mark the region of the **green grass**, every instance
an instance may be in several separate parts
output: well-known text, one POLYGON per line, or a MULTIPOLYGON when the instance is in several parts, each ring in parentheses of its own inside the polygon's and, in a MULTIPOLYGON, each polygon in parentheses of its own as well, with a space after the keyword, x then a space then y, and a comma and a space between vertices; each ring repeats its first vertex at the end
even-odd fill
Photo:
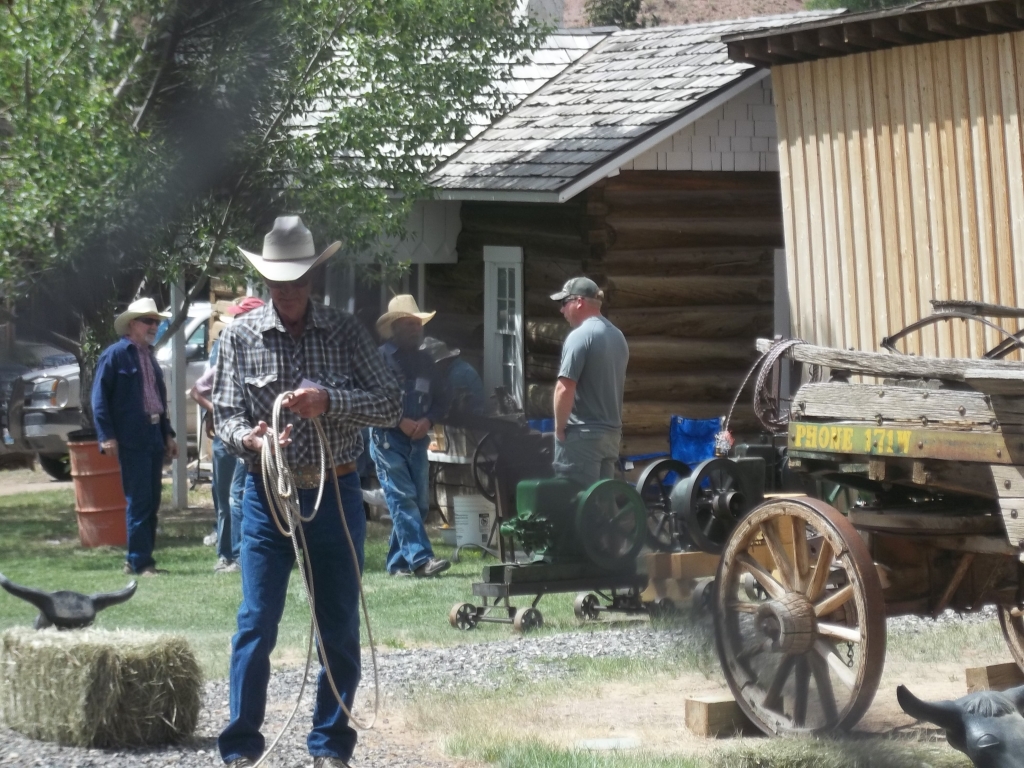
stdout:
POLYGON ((971 763, 965 756, 941 744, 880 737, 864 737, 840 740, 800 738, 758 738, 716 741, 714 753, 697 755, 686 754, 670 755, 656 754, 642 750, 596 751, 579 748, 562 748, 531 739, 524 740, 509 738, 481 742, 480 738, 468 733, 460 733, 445 740, 445 747, 450 754, 485 761, 501 768, 677 768, 835 768, 969 768, 971 763))
MULTIPOLYGON (((241 593, 239 577, 212 573, 216 552, 200 542, 211 529, 211 509, 194 515, 167 512, 169 489, 165 488, 164 510, 155 555, 166 576, 140 579, 139 590, 130 602, 106 610, 98 616, 96 627, 125 628, 185 634, 195 647, 206 675, 225 676, 241 593)), ((125 550, 112 547, 85 549, 79 545, 72 491, 64 490, 0 496, 0 571, 17 582, 50 590, 69 589, 86 593, 119 589, 128 581, 121 571, 125 550)), ((448 625, 448 612, 455 603, 472 600, 471 582, 479 579, 482 564, 496 562, 470 551, 441 578, 426 580, 390 577, 384 571, 389 528, 371 523, 367 537, 365 586, 375 640, 383 648, 442 646, 510 638, 512 631, 509 625, 482 624, 470 632, 460 632, 448 625)), ((304 659, 309 617, 299 579, 291 579, 275 657, 298 663, 304 659)), ((542 635, 580 628, 572 610, 573 595, 549 595, 541 603, 545 624, 542 635)), ((0 591, 0 628, 30 624, 36 613, 31 606, 0 591)), ((453 549, 435 540, 435 553, 450 558, 453 549)), ((191 503, 208 502, 208 493, 191 495, 191 503)))
POLYGON ((947 624, 922 632, 913 633, 894 631, 887 634, 887 659, 896 660, 937 663, 948 662, 962 662, 974 657, 991 658, 1004 656, 1009 659, 1008 651, 997 620, 976 623, 947 624))

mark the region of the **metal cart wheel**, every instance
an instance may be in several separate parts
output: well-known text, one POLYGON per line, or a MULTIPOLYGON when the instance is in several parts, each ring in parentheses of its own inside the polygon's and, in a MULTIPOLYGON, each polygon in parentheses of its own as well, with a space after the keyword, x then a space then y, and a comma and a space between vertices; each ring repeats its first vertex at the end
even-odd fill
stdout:
POLYGON ((861 718, 875 695, 883 669, 886 640, 885 609, 880 581, 865 543, 847 519, 830 506, 813 498, 776 500, 762 504, 741 519, 727 540, 718 569, 713 603, 716 646, 724 674, 739 706, 753 723, 768 734, 820 733, 851 728, 861 718), (751 601, 742 583, 745 573, 751 573, 769 597, 764 603, 751 601), (812 559, 807 539, 820 535, 822 543, 817 557, 812 559), (834 582, 838 570, 846 575, 841 587, 834 582))
POLYGON ((496 498, 495 469, 498 456, 498 441, 493 433, 487 433, 480 441, 475 449, 472 461, 472 472, 474 480, 481 493, 487 500, 494 502, 496 498))
POLYGON ((574 613, 577 619, 581 621, 591 621, 596 620, 599 616, 599 598, 595 595, 591 593, 581 593, 574 599, 574 613))
POLYGON ((513 626, 516 631, 520 633, 526 633, 543 627, 543 618, 541 613, 537 608, 530 607, 516 609, 513 621, 513 626))
POLYGON ((470 603, 460 603, 454 605, 449 614, 449 621, 452 627, 460 630, 467 631, 474 629, 477 625, 479 620, 477 607, 470 603))
POLYGON ((700 614, 708 615, 713 609, 713 604, 715 583, 713 578, 699 580, 693 590, 691 597, 691 606, 693 610, 700 614))
POLYGON ((678 613, 676 604, 669 598, 664 597, 656 599, 649 603, 647 607, 649 615, 652 619, 667 618, 675 616, 678 613))
POLYGON ((673 511, 681 515, 691 539, 704 552, 716 554, 721 552, 727 538, 744 510, 749 498, 735 462, 725 458, 714 458, 706 461, 697 466, 685 483, 678 484, 672 496, 673 511))
POLYGON ((668 458, 655 461, 646 467, 637 481, 636 488, 647 509, 647 544, 653 551, 670 552, 679 549, 678 533, 672 513, 670 497, 675 484, 681 479, 689 476, 690 468, 682 462, 668 458))
POLYGON ((597 482, 580 495, 576 512, 576 526, 583 549, 591 563, 607 570, 614 570, 634 560, 645 542, 647 511, 639 495, 634 488, 624 481, 605 479, 597 482))
POLYGON ((1024 671, 1024 617, 1018 616, 1013 616, 1010 609, 1004 606, 998 606, 999 623, 1006 643, 1016 664, 1024 671))

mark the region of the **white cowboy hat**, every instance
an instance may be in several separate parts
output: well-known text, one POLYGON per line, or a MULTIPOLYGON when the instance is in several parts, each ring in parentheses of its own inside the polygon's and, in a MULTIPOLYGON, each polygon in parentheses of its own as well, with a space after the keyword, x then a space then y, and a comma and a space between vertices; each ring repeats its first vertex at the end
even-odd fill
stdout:
POLYGON ((396 319, 407 317, 416 317, 424 324, 433 318, 437 312, 421 312, 414 297, 409 294, 399 294, 392 298, 388 306, 388 311, 379 318, 376 324, 377 330, 382 339, 391 339, 391 325, 396 319))
POLYGON ((114 322, 114 329, 118 336, 126 335, 131 321, 140 317, 152 317, 165 319, 171 317, 171 312, 159 312, 155 301, 151 298, 141 298, 131 303, 126 310, 117 317, 114 322))
POLYGON ((257 254, 238 248, 242 253, 262 276, 269 280, 277 282, 291 282, 299 279, 311 269, 319 265, 335 253, 341 246, 341 242, 335 242, 330 245, 317 257, 315 250, 312 235, 298 216, 276 217, 273 229, 265 236, 262 254, 257 254))

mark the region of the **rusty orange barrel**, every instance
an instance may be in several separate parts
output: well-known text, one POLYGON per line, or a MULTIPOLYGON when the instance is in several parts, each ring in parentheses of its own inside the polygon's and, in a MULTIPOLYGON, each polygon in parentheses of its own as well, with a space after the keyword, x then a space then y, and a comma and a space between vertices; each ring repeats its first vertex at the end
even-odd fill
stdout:
POLYGON ((126 521, 126 501, 123 490, 119 463, 117 459, 100 452, 97 441, 68 442, 76 500, 76 509, 80 540, 83 547, 94 547, 106 545, 125 546, 127 542, 126 521))

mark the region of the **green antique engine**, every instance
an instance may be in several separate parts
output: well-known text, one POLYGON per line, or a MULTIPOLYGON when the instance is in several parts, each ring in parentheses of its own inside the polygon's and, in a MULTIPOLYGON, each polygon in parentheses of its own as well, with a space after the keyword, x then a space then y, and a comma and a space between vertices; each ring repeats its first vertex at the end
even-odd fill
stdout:
POLYGON ((536 561, 555 564, 577 563, 591 565, 606 571, 628 570, 635 567, 635 560, 645 541, 647 510, 641 497, 631 485, 623 481, 607 479, 598 481, 586 489, 566 477, 520 481, 516 487, 516 517, 503 523, 500 528, 501 534, 517 541, 528 554, 534 555, 536 561))

